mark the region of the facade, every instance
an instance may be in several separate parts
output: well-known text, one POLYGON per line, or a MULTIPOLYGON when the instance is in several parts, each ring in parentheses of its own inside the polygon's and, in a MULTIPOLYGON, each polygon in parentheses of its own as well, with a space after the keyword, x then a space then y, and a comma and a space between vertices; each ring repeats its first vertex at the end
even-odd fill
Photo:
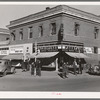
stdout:
POLYGON ((8 46, 10 42, 9 40, 10 38, 10 34, 8 29, 0 28, 0 56, 1 54, 0 59, 4 56, 7 55, 9 55, 9 46, 8 46))
POLYGON ((42 59, 44 65, 53 66, 58 66, 62 58, 70 62, 71 57, 76 58, 83 58, 87 57, 84 55, 86 55, 95 59, 98 60, 100 52, 100 17, 93 14, 81 11, 77 9, 75 9, 65 5, 60 5, 53 8, 51 8, 47 7, 44 11, 34 14, 15 20, 11 21, 9 25, 7 27, 9 28, 10 32, 10 54, 23 54, 26 59, 26 57, 25 55, 29 54, 31 58, 35 58, 33 57, 36 56, 36 50, 38 53, 37 57, 42 59))

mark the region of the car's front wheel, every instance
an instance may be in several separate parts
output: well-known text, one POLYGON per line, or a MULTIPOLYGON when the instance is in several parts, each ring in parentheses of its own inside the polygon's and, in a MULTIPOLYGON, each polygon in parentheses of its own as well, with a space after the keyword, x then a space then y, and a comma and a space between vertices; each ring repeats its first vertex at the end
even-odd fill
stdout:
POLYGON ((5 70, 3 74, 3 76, 7 75, 7 70, 5 70))

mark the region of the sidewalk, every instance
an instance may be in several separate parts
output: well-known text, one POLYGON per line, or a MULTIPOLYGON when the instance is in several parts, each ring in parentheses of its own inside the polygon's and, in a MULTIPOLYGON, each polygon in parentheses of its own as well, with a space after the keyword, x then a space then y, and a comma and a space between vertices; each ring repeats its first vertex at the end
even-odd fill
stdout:
MULTIPOLYGON (((57 78, 62 79, 62 76, 61 78, 58 71, 41 71, 41 78, 57 78)), ((21 69, 17 69, 15 75, 13 76, 17 75, 15 76, 22 77, 31 77, 29 78, 34 77, 39 77, 37 76, 32 76, 30 71, 24 72, 23 73, 21 69)), ((77 76, 72 73, 69 73, 68 78, 76 78, 89 77, 90 75, 84 71, 83 72, 82 74, 77 74, 77 76)))

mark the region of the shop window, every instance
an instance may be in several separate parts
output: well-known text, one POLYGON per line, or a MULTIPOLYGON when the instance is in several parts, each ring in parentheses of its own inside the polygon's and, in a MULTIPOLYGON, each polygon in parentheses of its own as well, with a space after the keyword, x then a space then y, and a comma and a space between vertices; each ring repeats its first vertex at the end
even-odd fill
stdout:
POLYGON ((32 38, 33 36, 33 27, 29 27, 28 30, 29 38, 32 38))
POLYGON ((98 47, 94 47, 94 53, 97 54, 98 52, 98 47))
POLYGON ((97 39, 98 37, 99 29, 96 27, 94 27, 94 38, 97 39))
POLYGON ((41 26, 43 25, 39 26, 39 37, 42 37, 43 35, 43 26, 41 26))
POLYGON ((23 40, 23 29, 21 29, 19 33, 20 37, 20 40, 23 40))
POLYGON ((74 32, 75 36, 78 36, 79 34, 79 30, 80 26, 78 22, 77 24, 75 21, 75 34, 74 32))
POLYGON ((14 41, 15 41, 15 37, 16 39, 15 35, 15 31, 14 30, 11 34, 11 40, 14 41))
POLYGON ((55 35, 56 33, 56 23, 51 23, 50 26, 50 35, 55 35))

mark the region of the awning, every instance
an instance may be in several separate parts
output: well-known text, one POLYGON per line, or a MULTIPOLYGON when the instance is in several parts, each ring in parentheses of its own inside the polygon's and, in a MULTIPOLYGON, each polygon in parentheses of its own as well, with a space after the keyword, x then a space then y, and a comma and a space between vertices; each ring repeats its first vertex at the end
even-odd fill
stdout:
POLYGON ((45 53, 41 53, 37 55, 35 53, 29 56, 31 57, 28 58, 36 58, 34 57, 39 58, 49 58, 54 56, 58 54, 58 52, 43 52, 45 53))
POLYGON ((77 53, 67 52, 65 53, 72 57, 77 58, 88 58, 88 56, 86 56, 86 55, 82 53, 77 53))
POLYGON ((18 55, 14 54, 16 55, 13 54, 12 55, 8 55, 3 57, 2 59, 6 59, 17 60, 22 60, 23 59, 23 55, 22 54, 18 55))

